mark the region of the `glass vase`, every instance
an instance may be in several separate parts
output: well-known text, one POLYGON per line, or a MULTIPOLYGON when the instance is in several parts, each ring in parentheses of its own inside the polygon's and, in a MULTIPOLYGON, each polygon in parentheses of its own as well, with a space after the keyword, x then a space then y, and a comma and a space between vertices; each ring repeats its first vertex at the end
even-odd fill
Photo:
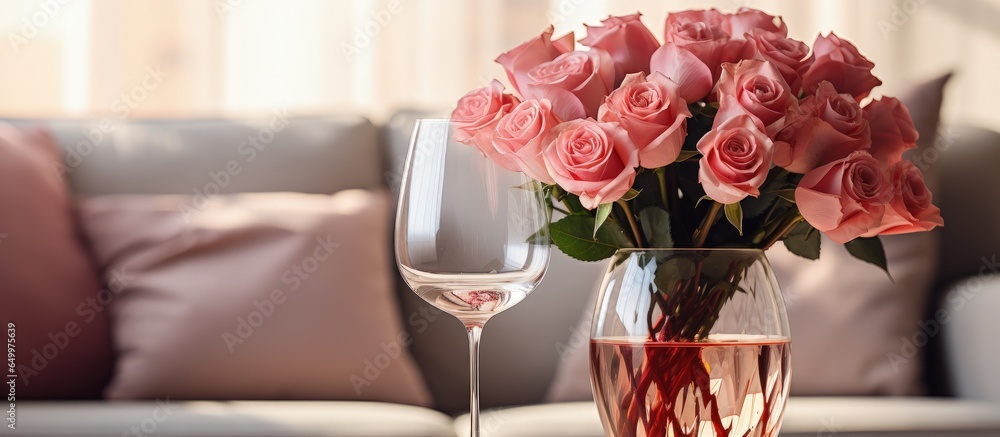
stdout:
POLYGON ((762 250, 756 249, 655 249, 647 250, 622 250, 614 254, 602 285, 592 326, 590 353, 592 388, 607 436, 619 437, 654 436, 717 436, 764 437, 777 436, 789 390, 790 372, 790 336, 785 308, 777 282, 762 250))

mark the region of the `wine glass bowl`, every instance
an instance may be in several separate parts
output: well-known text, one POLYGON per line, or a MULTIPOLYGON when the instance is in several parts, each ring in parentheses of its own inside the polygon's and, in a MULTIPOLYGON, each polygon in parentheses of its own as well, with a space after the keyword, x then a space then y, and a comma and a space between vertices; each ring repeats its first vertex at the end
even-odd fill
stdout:
POLYGON ((414 292, 433 305, 468 323, 484 323, 492 316, 520 302, 541 280, 548 263, 549 249, 544 234, 548 221, 542 199, 533 182, 523 174, 502 169, 476 149, 453 141, 449 120, 426 119, 418 121, 411 144, 400 192, 395 238, 397 261, 404 279, 414 292))
POLYGON ((478 149, 454 141, 451 121, 444 119, 424 119, 417 122, 408 152, 399 196, 395 232, 396 259, 403 278, 416 294, 434 306, 458 318, 466 327, 470 340, 472 436, 478 437, 478 346, 481 329, 490 318, 522 301, 541 281, 549 261, 548 210, 544 204, 540 185, 523 174, 504 169, 483 155, 478 149))

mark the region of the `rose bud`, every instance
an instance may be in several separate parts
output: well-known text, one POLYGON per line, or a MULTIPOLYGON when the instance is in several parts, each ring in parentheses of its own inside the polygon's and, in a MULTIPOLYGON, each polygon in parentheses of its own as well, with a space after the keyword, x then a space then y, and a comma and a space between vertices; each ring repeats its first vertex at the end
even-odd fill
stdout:
POLYGON ((514 171, 520 171, 519 166, 511 159, 500 154, 493 146, 494 129, 500 119, 519 103, 517 97, 503 93, 505 87, 499 82, 494 80, 488 86, 469 92, 459 100, 451 115, 451 119, 454 129, 454 137, 456 141, 476 147, 488 158, 504 168, 514 171))
POLYGON ((548 172, 560 187, 571 193, 578 195, 581 203, 586 209, 593 209, 602 204, 616 201, 626 194, 633 184, 635 177, 639 151, 622 126, 616 123, 600 122, 590 119, 580 119, 562 123, 554 129, 555 138, 543 154, 548 172))
POLYGON ((782 18, 771 15, 756 9, 745 7, 741 7, 736 13, 726 16, 728 27, 727 32, 735 39, 744 39, 745 34, 757 30, 773 33, 782 37, 787 36, 787 27, 782 18))
POLYGON ((679 85, 680 97, 690 103, 703 99, 710 93, 714 85, 712 72, 706 64, 688 50, 678 47, 672 43, 665 43, 652 55, 650 66, 652 72, 662 74, 679 85))
POLYGON ((639 149, 639 165, 645 168, 653 169, 673 163, 678 157, 686 136, 686 121, 691 115, 686 102, 680 97, 678 85, 658 72, 647 77, 644 73, 635 73, 627 76, 621 86, 607 97, 600 110, 599 121, 616 122, 626 129, 630 137, 639 149))
POLYGON ((542 63, 528 72, 528 81, 526 86, 529 94, 538 99, 548 99, 552 104, 555 112, 563 121, 586 117, 595 117, 603 100, 614 88, 614 64, 609 54, 603 50, 594 48, 586 52, 580 51, 567 52, 548 62, 542 63))
POLYGON ((889 165, 893 165, 901 160, 904 151, 915 147, 919 136, 908 110, 898 99, 890 97, 884 97, 879 100, 872 101, 864 109, 864 117, 868 120, 871 130, 871 140, 872 144, 870 152, 875 158, 889 165))
POLYGON ((845 157, 858 150, 868 150, 871 146, 871 130, 868 122, 864 117, 864 112, 850 94, 838 94, 830 83, 822 82, 815 94, 801 101, 799 113, 789 114, 786 127, 775 137, 775 164, 791 172, 803 174, 817 167, 845 157))
POLYGON ((703 155, 699 164, 699 180, 708 196, 719 203, 728 204, 736 203, 748 196, 759 197, 759 189, 765 181, 771 165, 772 153, 772 143, 754 118, 748 115, 742 114, 730 118, 704 136, 698 143, 697 148, 703 155))
POLYGON ((809 56, 810 52, 809 46, 800 41, 785 37, 777 33, 764 31, 760 29, 755 29, 746 34, 747 40, 742 49, 741 58, 764 60, 772 63, 779 71, 794 94, 798 95, 802 88, 802 80, 799 72, 807 69, 813 59, 809 56))
POLYGON ((944 225, 939 208, 932 204, 932 195, 925 184, 923 176, 919 169, 910 161, 900 161, 894 166, 893 177, 894 195, 882 218, 880 226, 863 235, 869 237, 879 235, 886 235, 928 231, 936 227, 944 225))
POLYGON ((813 46, 813 54, 814 60, 807 70, 802 73, 803 83, 807 92, 814 92, 824 80, 830 82, 838 92, 851 94, 855 99, 859 101, 867 97, 873 88, 883 83, 871 73, 875 65, 860 53, 853 44, 830 33, 828 37, 818 36, 813 46))
POLYGON ((587 36, 579 42, 590 47, 603 49, 609 53, 614 63, 615 69, 615 84, 620 84, 627 74, 650 71, 650 57, 661 46, 654 36, 650 31, 640 20, 640 14, 635 14, 617 17, 611 16, 602 21, 602 26, 587 26, 587 36))
POLYGON ((742 45, 742 41, 733 39, 727 31, 728 22, 725 16, 715 9, 700 11, 688 11, 669 14, 666 21, 665 32, 665 42, 672 43, 678 47, 688 50, 704 63, 712 73, 712 78, 718 78, 722 62, 732 62, 738 59, 742 45))
MULTIPOLYGON (((727 108, 722 107, 735 104, 762 123, 768 136, 772 136, 783 127, 786 112, 797 110, 798 100, 776 68, 767 61, 745 60, 737 64, 728 63, 723 65, 723 71, 717 89, 721 112, 726 112, 727 108)), ((717 117, 714 123, 718 125, 725 121, 721 117, 717 117)))
POLYGON ((538 100, 530 99, 522 102, 500 119, 496 127, 493 142, 494 146, 499 153, 517 162, 524 173, 534 179, 550 184, 556 183, 548 173, 544 161, 543 152, 551 141, 551 130, 561 121, 553 114, 551 104, 548 100, 538 100))
POLYGON ((543 33, 511 50, 500 55, 495 61, 503 67, 512 86, 523 97, 527 98, 534 97, 526 93, 525 85, 526 85, 528 72, 540 64, 554 59, 563 53, 574 50, 574 42, 575 38, 572 32, 556 40, 552 39, 554 27, 550 25, 543 33))
POLYGON ((845 243, 877 229, 882 219, 887 204, 893 197, 892 185, 886 172, 878 161, 865 151, 858 151, 845 158, 827 164, 811 171, 804 176, 795 191, 795 200, 801 214, 812 226, 823 232, 832 240, 838 243, 845 243))

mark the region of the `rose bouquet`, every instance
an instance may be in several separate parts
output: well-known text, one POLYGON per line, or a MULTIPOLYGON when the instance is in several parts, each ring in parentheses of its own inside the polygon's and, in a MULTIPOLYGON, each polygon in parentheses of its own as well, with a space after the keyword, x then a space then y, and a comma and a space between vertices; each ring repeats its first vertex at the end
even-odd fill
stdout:
MULTIPOLYGON (((589 26, 580 51, 572 34, 555 39, 552 28, 495 59, 505 70, 512 94, 498 80, 461 98, 451 116, 457 140, 477 148, 499 166, 531 176, 554 214, 549 230, 552 242, 568 255, 586 262, 606 259, 622 248, 768 248, 780 240, 793 254, 818 259, 821 233, 846 246, 852 255, 886 269, 886 259, 878 236, 929 230, 944 223, 919 170, 902 155, 915 146, 918 135, 906 107, 893 97, 869 98, 870 92, 882 82, 872 74, 874 65, 851 43, 833 34, 817 37, 812 47, 788 37, 783 19, 746 7, 732 15, 713 10, 672 13, 667 16, 662 44, 636 15, 606 18, 600 26, 589 26)), ((709 334, 722 303, 740 289, 696 280, 684 283, 657 274, 662 320, 649 324, 651 340, 699 341, 709 334)), ((690 370, 672 368, 673 381, 657 381, 665 411, 680 387, 708 385, 702 365, 690 370)), ((732 285, 740 274, 738 267, 723 277, 732 285)), ((663 430, 647 423, 647 432, 663 435, 663 430)))

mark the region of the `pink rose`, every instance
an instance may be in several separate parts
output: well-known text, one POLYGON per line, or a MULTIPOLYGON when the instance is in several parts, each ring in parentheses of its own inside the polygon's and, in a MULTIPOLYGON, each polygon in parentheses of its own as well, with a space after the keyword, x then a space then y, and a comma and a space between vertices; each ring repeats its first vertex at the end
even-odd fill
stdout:
MULTIPOLYGON (((797 111, 798 100, 777 69, 770 62, 754 60, 745 60, 737 64, 728 63, 723 65, 723 70, 717 87, 718 99, 720 103, 720 113, 725 114, 731 109, 726 106, 738 105, 738 109, 756 118, 764 126, 767 133, 772 136, 783 127, 786 111, 797 111)), ((714 122, 718 126, 725 121, 721 116, 717 116, 714 122)))
POLYGON ((675 24, 702 23, 712 27, 717 27, 721 29, 727 29, 729 24, 727 16, 714 8, 705 10, 689 10, 671 13, 668 16, 666 20, 667 34, 670 34, 670 28, 675 24))
POLYGON ((503 93, 504 87, 500 82, 493 80, 490 85, 469 92, 459 100, 451 115, 451 119, 454 129, 454 137, 456 141, 476 147, 490 159, 502 167, 514 171, 520 171, 519 167, 513 160, 500 154, 493 146, 494 129, 500 119, 519 103, 517 97, 503 93))
POLYGON ((568 120, 586 117, 595 117, 603 100, 614 88, 614 65, 609 54, 601 49, 593 48, 589 51, 575 51, 564 53, 551 61, 540 64, 528 72, 528 81, 526 86, 528 93, 538 99, 546 99, 551 101, 555 112, 562 120, 568 120))
POLYGON ((532 97, 526 93, 525 86, 527 82, 527 73, 539 64, 553 60, 563 53, 574 50, 574 42, 575 38, 572 32, 556 40, 552 40, 554 30, 553 26, 549 26, 542 34, 499 56, 495 61, 503 67, 514 89, 523 97, 532 97))
POLYGON ((915 147, 919 136, 908 110, 898 99, 890 97, 884 97, 879 100, 872 101, 864 109, 864 115, 871 127, 871 154, 877 159, 889 165, 893 165, 901 160, 904 151, 915 147))
POLYGON ((555 183, 545 167, 543 152, 551 141, 551 130, 561 122, 553 113, 550 101, 529 99, 522 102, 515 107, 498 121, 493 139, 494 146, 499 153, 516 161, 523 172, 532 178, 550 184, 555 183))
POLYGON ((742 7, 736 13, 727 16, 728 26, 728 31, 734 39, 743 39, 745 34, 757 30, 774 33, 783 37, 787 35, 787 27, 781 17, 777 17, 756 9, 742 7))
POLYGON ((866 234, 878 227, 888 202, 893 196, 892 185, 886 172, 878 161, 865 151, 858 151, 845 158, 826 164, 807 173, 800 182, 795 192, 795 200, 801 214, 811 225, 828 235, 834 242, 845 243, 866 234))
POLYGON ((893 170, 893 180, 894 195, 886 210, 879 227, 868 232, 864 236, 869 237, 879 235, 886 235, 928 231, 935 227, 944 225, 939 208, 932 204, 932 194, 926 187, 923 176, 919 169, 910 161, 898 161, 893 170))
POLYGON ((845 157, 858 150, 869 150, 871 143, 869 122, 864 118, 863 111, 850 94, 838 94, 830 83, 824 81, 817 89, 815 94, 800 101, 800 113, 790 114, 785 128, 776 136, 775 149, 775 164, 791 172, 804 174, 817 167, 845 157))
POLYGON ((615 69, 615 83, 619 84, 627 74, 641 72, 649 73, 650 67, 650 57, 661 46, 654 36, 650 31, 640 20, 640 13, 617 17, 610 16, 601 22, 603 26, 587 26, 587 36, 579 42, 588 46, 603 49, 609 53, 614 63, 615 69))
POLYGON ((740 115, 731 118, 709 132, 698 143, 697 148, 703 155, 699 164, 699 180, 708 196, 718 202, 725 204, 737 203, 748 196, 759 196, 759 189, 765 181, 771 165, 772 153, 772 142, 760 128, 754 119, 748 115, 740 115))
POLYGON ((600 122, 590 119, 580 119, 562 123, 554 129, 555 138, 544 152, 546 168, 557 184, 568 192, 578 195, 583 206, 588 209, 593 209, 602 204, 616 201, 627 193, 635 179, 639 151, 624 129, 617 123, 600 122))
POLYGON ((807 92, 812 92, 818 88, 821 82, 828 81, 840 92, 851 94, 859 101, 866 97, 874 87, 883 83, 871 73, 875 65, 860 53, 855 46, 831 33, 828 37, 818 36, 813 46, 813 52, 814 62, 802 75, 804 86, 807 92))
POLYGON ((622 126, 639 149, 639 162, 642 167, 654 169, 674 162, 678 157, 686 136, 686 121, 691 115, 686 102, 680 97, 678 85, 660 73, 654 73, 647 77, 643 72, 627 75, 620 87, 607 97, 599 112, 599 120, 607 122, 617 122, 622 126))
POLYGON ((653 53, 650 64, 651 71, 660 73, 678 84, 680 96, 687 102, 692 103, 702 99, 710 93, 714 85, 712 72, 706 64, 688 50, 678 47, 672 43, 666 43, 653 53))
POLYGON ((735 61, 738 57, 742 46, 742 41, 732 39, 727 30, 728 22, 725 16, 715 9, 700 11, 688 11, 669 14, 666 21, 665 32, 665 42, 672 43, 678 47, 688 50, 704 63, 710 70, 714 78, 718 78, 722 63, 735 61))
POLYGON ((788 38, 777 33, 764 31, 760 29, 755 29, 746 34, 747 40, 743 47, 741 57, 745 59, 755 59, 769 61, 776 67, 790 87, 793 93, 797 95, 802 88, 802 80, 799 72, 807 69, 813 60, 810 56, 810 47, 803 42, 788 38))

